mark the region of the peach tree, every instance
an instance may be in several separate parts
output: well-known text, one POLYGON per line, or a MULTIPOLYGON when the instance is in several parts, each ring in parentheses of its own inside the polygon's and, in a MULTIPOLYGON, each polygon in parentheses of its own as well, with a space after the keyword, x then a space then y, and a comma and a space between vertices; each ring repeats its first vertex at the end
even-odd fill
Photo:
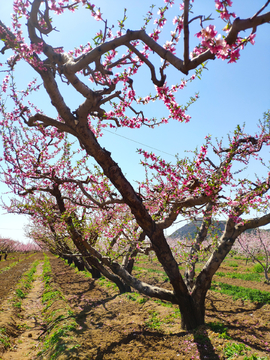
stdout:
MULTIPOLYGON (((179 305, 182 328, 192 329, 204 323, 205 307, 205 298, 213 276, 240 234, 246 230, 270 223, 268 190, 270 185, 268 166, 264 167, 266 173, 252 181, 244 177, 240 178, 233 170, 233 164, 247 166, 252 157, 261 162, 260 151, 269 144, 269 117, 267 113, 256 134, 248 135, 242 127, 237 127, 226 143, 213 144, 211 138, 207 137, 204 146, 194 152, 194 158, 179 159, 175 164, 168 163, 154 154, 140 149, 147 174, 154 172, 135 188, 112 157, 110 152, 100 145, 99 139, 103 128, 126 127, 133 129, 147 126, 152 128, 172 121, 187 122, 191 119, 186 110, 197 99, 194 95, 184 107, 178 104, 176 94, 202 73, 207 61, 220 59, 230 62, 236 62, 245 46, 254 41, 257 28, 270 21, 270 12, 266 12, 269 1, 248 18, 242 20, 231 11, 232 0, 216 0, 213 4, 219 17, 225 22, 223 31, 219 35, 211 16, 194 15, 195 1, 185 0, 176 6, 173 0, 166 0, 159 7, 158 17, 154 20, 155 28, 150 34, 146 32, 153 18, 153 6, 148 12, 141 27, 137 30, 125 29, 126 12, 116 28, 109 24, 98 7, 85 0, 72 1, 68 0, 17 0, 13 2, 12 27, 0 21, 4 74, 1 96, 1 122, 4 145, 13 151, 5 151, 3 156, 7 166, 3 176, 6 182, 22 176, 20 165, 22 160, 26 167, 28 159, 23 146, 35 137, 41 141, 40 147, 34 140, 32 147, 42 151, 42 156, 36 160, 33 176, 43 173, 43 158, 49 150, 41 145, 62 138, 64 133, 76 138, 80 148, 100 166, 103 176, 109 180, 113 191, 109 197, 127 207, 138 227, 150 239, 152 248, 170 280, 172 291, 147 284, 132 275, 116 260, 105 255, 88 241, 83 241, 74 230, 78 248, 91 254, 97 266, 104 266, 123 283, 149 296, 166 300, 179 305), (104 26, 84 45, 80 45, 74 49, 64 49, 61 44, 53 45, 53 35, 56 30, 57 15, 65 15, 67 11, 75 12, 81 7, 104 26), (190 253, 190 266, 183 277, 179 271, 178 264, 163 233, 179 216, 194 217, 200 213, 204 220, 190 253), (209 257, 200 273, 194 276, 196 255, 205 239, 213 217, 222 214, 228 218, 223 234, 215 240, 209 257), (136 88, 141 69, 146 67, 149 72, 149 78, 144 77, 143 81, 151 83, 155 92, 141 98, 136 88), (30 78, 26 90, 18 90, 16 83, 20 75, 22 62, 37 75, 37 79, 30 78), (147 116, 143 110, 150 102, 162 103, 169 113, 166 117, 147 116), (164 43, 162 32, 171 8, 180 13, 172 19, 172 30, 164 43), (169 85, 171 71, 188 76, 180 84, 169 85), (196 34, 198 44, 191 49, 190 27, 195 21, 199 25, 196 34), (72 97, 75 91, 80 95, 81 103, 71 109, 67 94, 72 97), (40 97, 48 97, 51 103, 45 102, 43 107, 37 102, 36 91, 40 91, 40 97), (24 155, 23 159, 15 159, 19 165, 13 173, 14 154, 24 155), (14 101, 11 112, 5 103, 5 95, 14 101), (251 209, 259 210, 257 217, 245 218, 251 209), (17 137, 21 135, 22 149, 16 145, 17 137), (183 56, 179 55, 180 43, 183 47, 183 56), (208 156, 210 148, 215 159, 208 156)), ((55 168, 50 166, 50 178, 54 177, 55 168)), ((61 209, 66 212, 65 199, 61 209)), ((70 231, 73 225, 68 217, 70 231)), ((55 154, 47 154, 53 160, 55 154)), ((82 29, 78 28, 78 38, 82 29)))

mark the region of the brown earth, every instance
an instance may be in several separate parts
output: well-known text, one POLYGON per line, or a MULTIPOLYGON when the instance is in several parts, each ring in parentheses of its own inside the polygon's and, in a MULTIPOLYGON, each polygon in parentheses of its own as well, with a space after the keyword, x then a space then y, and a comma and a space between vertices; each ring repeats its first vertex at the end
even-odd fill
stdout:
POLYGON ((17 254, 11 253, 13 254, 8 254, 8 256, 6 260, 5 261, 2 254, 2 260, 0 262, 0 275, 3 272, 5 272, 5 268, 12 266, 13 263, 18 262, 21 260, 25 260, 26 256, 25 254, 17 254))
MULTIPOLYGON (((225 325, 228 329, 227 334, 232 338, 228 340, 219 338, 217 333, 211 331, 206 325, 194 332, 180 331, 180 320, 176 306, 165 307, 151 299, 141 304, 137 301, 131 301, 132 294, 119 295, 110 286, 106 288, 98 286, 98 282, 77 273, 72 268, 68 267, 60 260, 53 258, 51 263, 55 277, 53 281, 57 282, 73 306, 76 313, 76 321, 81 325, 81 346, 79 351, 80 359, 174 359, 220 359, 225 358, 222 354, 222 350, 226 344, 233 342, 241 342, 251 347, 249 355, 257 353, 266 356, 270 347, 270 305, 259 306, 249 302, 233 301, 231 297, 210 291, 207 298, 206 307, 207 311, 206 322, 218 322, 225 325), (161 323, 158 330, 148 325, 150 320, 155 311, 161 323)), ((154 274, 154 283, 158 283, 158 275, 154 274)), ((265 290, 265 284, 255 283, 260 287, 265 290)), ((242 279, 237 285, 243 285, 242 279)))
MULTIPOLYGON (((212 291, 208 293, 206 304, 206 325, 192 332, 181 331, 179 312, 176 306, 165 306, 161 302, 148 299, 138 294, 133 293, 119 295, 116 289, 109 283, 103 280, 94 280, 68 266, 60 259, 50 256, 50 260, 53 274, 53 280, 65 296, 66 300, 73 310, 75 319, 78 325, 74 335, 80 346, 72 355, 63 353, 58 359, 106 360, 111 359, 125 360, 164 359, 226 359, 224 348, 232 343, 245 344, 248 348, 244 353, 249 356, 256 355, 268 360, 270 352, 270 305, 262 305, 240 300, 235 301, 229 296, 212 291), (222 336, 211 327, 211 323, 228 328, 222 336)), ((155 284, 170 287, 162 272, 148 272, 141 269, 145 268, 162 271, 160 267, 154 263, 143 264, 139 263, 135 273, 140 272, 144 278, 155 284)), ((261 283, 221 277, 214 280, 241 286, 251 287, 269 291, 269 286, 261 283)), ((30 318, 35 309, 29 303, 29 311, 22 314, 24 319, 30 318)), ((16 360, 23 352, 23 348, 16 347, 16 360)), ((233 272, 231 267, 226 265, 219 271, 228 272, 233 272)), ((246 268, 244 262, 237 271, 244 272, 246 268)), ((36 359, 33 354, 21 359, 36 359)), ((244 359, 244 355, 239 355, 231 359, 244 359)), ((31 332, 34 340, 38 333, 34 334, 32 329, 26 329, 31 332)), ((38 299, 39 295, 38 288, 34 285, 38 299)), ((11 356, 3 359, 13 359, 11 356)), ((10 272, 9 279, 13 278, 10 272)))
MULTIPOLYGON (((14 296, 14 292, 16 285, 22 276, 31 266, 34 261, 39 259, 43 259, 43 256, 40 252, 35 254, 21 255, 15 255, 14 259, 5 260, 0 262, 2 270, 9 266, 16 261, 20 260, 16 265, 11 268, 1 272, 0 277, 0 329, 5 330, 4 334, 12 340, 17 338, 23 331, 20 327, 20 319, 18 316, 19 310, 12 305, 12 300, 14 296)), ((0 354, 4 351, 5 347, 3 342, 0 341, 0 354)))
POLYGON ((16 328, 19 329, 19 333, 15 340, 11 349, 11 350, 2 355, 2 360, 20 360, 35 359, 40 349, 40 344, 39 337, 43 331, 42 324, 42 308, 43 308, 41 300, 44 288, 41 278, 42 270, 42 262, 37 266, 36 277, 33 286, 28 295, 22 301, 20 316, 16 318, 16 328))

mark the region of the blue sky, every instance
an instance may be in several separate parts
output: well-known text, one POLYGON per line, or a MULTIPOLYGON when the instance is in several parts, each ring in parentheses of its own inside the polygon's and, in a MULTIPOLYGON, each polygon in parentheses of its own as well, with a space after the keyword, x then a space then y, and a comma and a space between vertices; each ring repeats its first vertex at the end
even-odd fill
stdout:
MULTIPOLYGON (((241 54, 240 60, 235 64, 229 64, 225 61, 217 60, 209 62, 202 76, 202 80, 196 80, 178 94, 178 102, 184 104, 194 92, 199 92, 199 100, 189 108, 188 113, 192 118, 189 124, 182 124, 174 122, 159 127, 153 130, 145 128, 139 130, 123 129, 104 131, 104 135, 100 140, 101 144, 112 153, 114 160, 119 163, 123 171, 131 182, 143 179, 144 171, 139 164, 140 156, 136 153, 136 149, 141 148, 152 151, 170 161, 174 160, 174 153, 185 157, 185 152, 203 144, 205 136, 210 134, 214 137, 221 138, 234 129, 236 125, 246 123, 246 131, 252 133, 256 132, 258 119, 262 119, 263 113, 270 108, 270 69, 269 65, 270 51, 270 30, 269 25, 263 25, 257 29, 257 34, 254 45, 249 45, 241 54)), ((59 31, 48 36, 48 42, 55 46, 63 46, 67 50, 91 40, 101 24, 95 23, 88 12, 78 12, 73 15, 71 13, 55 18, 55 25, 59 31)), ((153 1, 112 1, 104 0, 98 2, 104 17, 108 19, 108 24, 114 23, 123 16, 123 8, 127 7, 127 28, 138 30, 143 22, 143 16, 147 12, 153 1)), ((16 215, 3 215, 0 209, 0 237, 8 236, 16 240, 25 240, 23 226, 27 224, 27 217, 16 215)), ((241 18, 251 16, 266 2, 259 0, 234 0, 232 10, 241 18)), ((145 96, 150 91, 154 92, 147 69, 134 81, 134 88, 139 90, 139 95, 145 96)), ((199 14, 208 15, 212 13, 212 17, 217 18, 213 0, 207 0, 203 2, 196 0, 194 7, 194 16, 199 14)), ((0 19, 9 26, 12 9, 12 1, 2 3, 0 19)), ((22 65, 19 73, 18 84, 22 87, 32 79, 31 69, 22 65)), ((82 100, 69 89, 64 95, 71 108, 76 108, 82 100)), ((174 69, 170 69, 167 78, 169 83, 180 82, 185 76, 174 69)), ((149 107, 147 111, 157 117, 166 114, 164 107, 156 105, 149 107)), ((51 104, 43 97, 36 97, 35 100, 41 108, 51 104)), ((199 24, 194 21, 191 31, 191 40, 195 46, 194 33, 199 31, 199 24)), ((175 12, 170 12, 167 33, 171 30, 171 19, 175 16, 175 12)), ((0 183, 0 193, 4 194, 7 189, 0 183)), ((256 171, 256 163, 247 175, 256 171)), ((182 57, 182 49, 179 45, 177 52, 182 57)), ((217 26, 220 28, 224 24, 217 20, 217 26)), ((162 45, 166 37, 165 33, 160 42, 162 45)), ((148 29, 149 33, 154 26, 151 23, 148 29)), ((161 60, 155 59, 157 65, 161 60)), ((158 5, 153 11, 158 11, 158 5)), ((159 1, 162 7, 164 2, 159 1)), ((0 73, 1 78, 5 73, 0 73)))

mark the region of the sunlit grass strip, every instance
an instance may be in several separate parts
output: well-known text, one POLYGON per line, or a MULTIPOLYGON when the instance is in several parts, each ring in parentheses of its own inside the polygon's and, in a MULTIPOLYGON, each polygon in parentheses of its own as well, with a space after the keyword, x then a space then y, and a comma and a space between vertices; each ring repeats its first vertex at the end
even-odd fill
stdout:
MULTIPOLYGON (((11 304, 13 305, 13 315, 19 315, 20 309, 21 311, 22 300, 26 297, 30 290, 34 279, 34 275, 39 262, 38 260, 34 262, 29 270, 22 274, 22 276, 20 280, 17 284, 16 286, 14 295, 11 300, 11 304)), ((11 345, 11 343, 9 335, 10 335, 9 331, 4 326, 0 328, 0 341, 3 345, 5 350, 7 350, 11 345)))
POLYGON ((258 273, 243 274, 241 273, 232 273, 218 272, 217 271, 216 276, 229 278, 234 279, 239 279, 249 281, 255 281, 259 282, 263 280, 264 278, 263 276, 258 273))
POLYGON ((138 271, 142 270, 148 272, 156 273, 159 274, 166 275, 165 271, 156 269, 147 268, 135 266, 134 265, 133 270, 138 270, 138 271))
POLYGON ((9 348, 11 346, 10 339, 7 333, 6 334, 6 329, 4 327, 0 327, 0 341, 3 345, 5 349, 5 350, 9 348))
POLYGON ((129 300, 138 302, 139 304, 143 304, 147 302, 149 300, 145 297, 143 297, 139 294, 134 292, 130 293, 125 294, 127 299, 129 300))
POLYGON ((13 299, 13 306, 19 308, 21 308, 21 300, 25 298, 29 292, 31 288, 33 280, 34 280, 34 275, 36 272, 37 266, 40 260, 36 260, 32 265, 30 269, 23 274, 22 277, 18 283, 16 287, 15 294, 16 294, 13 299))
POLYGON ((9 270, 15 266, 20 262, 30 258, 31 257, 36 253, 33 253, 31 254, 26 257, 24 257, 16 261, 5 267, 0 270, 0 274, 4 272, 9 270))
POLYGON ((43 348, 38 355, 41 359, 58 359, 61 354, 65 354, 69 358, 70 353, 80 346, 74 338, 75 332, 78 328, 78 326, 74 318, 73 312, 67 303, 65 298, 61 291, 57 289, 57 285, 53 283, 50 262, 48 256, 44 253, 43 277, 44 285, 44 290, 42 300, 44 307, 43 311, 44 321, 46 325, 45 338, 43 342, 43 348), (52 306, 54 303, 54 307, 59 304, 59 308, 52 310, 52 306))
POLYGON ((16 261, 5 267, 0 270, 0 274, 4 272, 9 270, 15 266, 20 262, 29 258, 35 254, 30 254, 30 255, 24 258, 20 259, 17 261, 16 261))
POLYGON ((241 343, 234 343, 236 342, 227 344, 223 351, 225 356, 225 359, 232 360, 239 358, 243 359, 244 360, 267 360, 270 358, 266 357, 261 357, 254 353, 251 355, 246 355, 252 351, 251 348, 241 343))
POLYGON ((235 286, 220 282, 214 282, 211 287, 211 291, 212 290, 232 296, 234 300, 238 299, 247 300, 254 302, 265 304, 270 304, 270 292, 257 290, 258 289, 252 289, 239 286, 235 286))
POLYGON ((0 270, 0 274, 11 269, 11 268, 15 266, 20 262, 18 261, 22 261, 20 260, 15 262, 14 262, 9 265, 5 267, 0 270))
MULTIPOLYGON (((146 273, 153 273, 157 275, 162 275, 162 281, 165 282, 169 281, 169 280, 168 276, 167 276, 165 271, 157 269, 146 268, 142 267, 134 266, 133 269, 135 272, 136 270, 138 274, 139 272, 144 271, 146 273)), ((179 268, 180 270, 180 267, 179 268)))

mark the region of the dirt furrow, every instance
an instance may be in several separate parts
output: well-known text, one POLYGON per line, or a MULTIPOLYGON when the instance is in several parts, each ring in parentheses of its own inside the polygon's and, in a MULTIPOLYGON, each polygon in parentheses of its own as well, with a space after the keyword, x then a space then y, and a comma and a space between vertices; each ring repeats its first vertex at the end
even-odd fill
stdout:
POLYGON ((42 253, 37 253, 21 261, 16 265, 10 269, 5 271, 0 274, 0 307, 2 304, 3 300, 7 297, 9 293, 15 286, 21 277, 23 273, 27 270, 34 261, 38 259, 43 259, 43 257, 42 253))
POLYGON ((29 360, 35 358, 39 350, 40 341, 39 337, 42 332, 42 296, 44 287, 43 282, 41 277, 42 273, 42 263, 39 263, 37 267, 36 278, 33 283, 30 291, 26 297, 22 301, 20 316, 16 318, 16 326, 21 333, 15 340, 10 350, 3 354, 2 359, 5 360, 29 360))

